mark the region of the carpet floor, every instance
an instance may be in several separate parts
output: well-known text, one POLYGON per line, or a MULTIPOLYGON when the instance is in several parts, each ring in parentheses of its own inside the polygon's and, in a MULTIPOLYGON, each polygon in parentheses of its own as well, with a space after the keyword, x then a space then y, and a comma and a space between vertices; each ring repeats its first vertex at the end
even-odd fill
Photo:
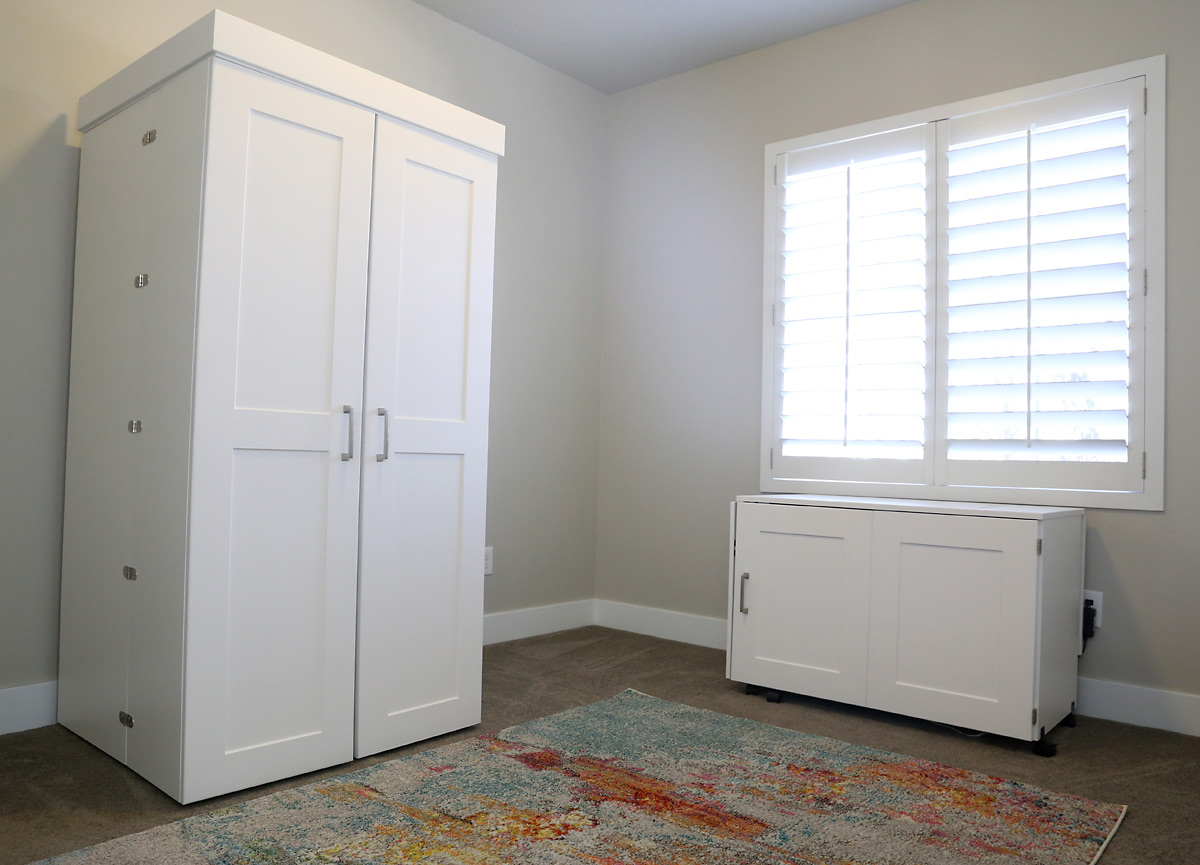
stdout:
POLYGON ((593 627, 486 647, 483 722, 479 727, 321 772, 183 807, 60 726, 0 736, 0 865, 18 865, 200 814, 209 814, 241 802, 466 739, 603 699, 628 687, 669 700, 928 760, 1092 800, 1127 803, 1129 812, 1101 860, 1102 865, 1195 865, 1200 859, 1200 738, 1085 718, 1077 728, 1054 731, 1059 755, 1048 759, 1031 754, 1028 744, 990 736, 974 738, 925 722, 791 695, 778 705, 745 694, 740 686, 724 678, 724 652, 593 627))
POLYGON ((351 865, 426 861, 443 865, 947 865, 965 861, 985 865, 1092 865, 1116 830, 1126 809, 934 763, 672 703, 629 690, 615 697, 524 724, 231 806, 44 861, 48 865, 137 865, 167 861, 179 865, 265 865, 306 862, 351 865))

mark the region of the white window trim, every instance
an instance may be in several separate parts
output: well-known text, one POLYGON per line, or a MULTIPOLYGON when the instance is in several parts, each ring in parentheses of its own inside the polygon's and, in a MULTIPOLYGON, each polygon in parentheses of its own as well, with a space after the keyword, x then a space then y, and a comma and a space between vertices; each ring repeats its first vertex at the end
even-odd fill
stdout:
POLYGON ((806 493, 914 498, 941 501, 962 500, 1005 503, 1162 511, 1164 498, 1166 281, 1165 164, 1166 57, 1161 55, 998 93, 770 144, 765 149, 764 194, 764 282, 760 490, 772 493, 806 493), (774 469, 776 332, 774 310, 777 299, 776 260, 776 158, 789 151, 843 141, 1109 83, 1138 76, 1146 76, 1145 150, 1145 247, 1146 290, 1144 375, 1145 379, 1145 479, 1142 491, 1079 490, 885 483, 777 477, 774 469))

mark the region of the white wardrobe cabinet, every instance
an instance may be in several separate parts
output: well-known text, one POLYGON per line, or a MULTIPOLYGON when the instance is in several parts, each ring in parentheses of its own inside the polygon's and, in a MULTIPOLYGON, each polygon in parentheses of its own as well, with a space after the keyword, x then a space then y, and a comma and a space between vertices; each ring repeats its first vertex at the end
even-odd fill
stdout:
POLYGON ((479 117, 215 11, 81 99, 82 150, 69 405, 58 720, 184 803, 320 768, 476 723, 481 715, 482 591, 492 270, 497 158, 503 150, 503 127, 479 117))
POLYGON ((1084 531, 1083 510, 823 496, 741 496, 733 506, 728 677, 750 685, 844 702, 1036 742, 1073 712, 1081 637, 1084 531))

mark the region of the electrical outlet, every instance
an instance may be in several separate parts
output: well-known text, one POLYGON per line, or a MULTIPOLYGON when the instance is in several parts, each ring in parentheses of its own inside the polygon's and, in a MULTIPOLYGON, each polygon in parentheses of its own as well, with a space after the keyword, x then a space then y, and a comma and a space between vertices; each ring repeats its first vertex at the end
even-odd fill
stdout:
POLYGON ((1084 595, 1084 601, 1091 600, 1093 603, 1093 608, 1095 612, 1094 625, 1096 628, 1100 628, 1102 623, 1102 615, 1103 593, 1095 591, 1085 590, 1084 595))
POLYGON ((493 547, 488 546, 484 548, 484 574, 485 576, 493 574, 493 547))

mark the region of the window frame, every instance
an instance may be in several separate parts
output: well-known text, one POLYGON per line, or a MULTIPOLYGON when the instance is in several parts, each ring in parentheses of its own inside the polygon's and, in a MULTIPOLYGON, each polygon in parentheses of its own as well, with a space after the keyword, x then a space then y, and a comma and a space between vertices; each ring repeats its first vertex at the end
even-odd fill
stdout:
MULTIPOLYGON (((1050 81, 769 144, 764 151, 764 280, 760 476, 762 492, 878 496, 947 501, 951 500, 1162 511, 1164 492, 1165 383, 1165 159, 1166 57, 1161 55, 1050 81), (779 455, 777 369, 781 325, 775 325, 776 306, 781 304, 779 212, 782 186, 776 183, 777 165, 791 151, 828 145, 1136 78, 1145 78, 1144 160, 1135 167, 1144 169, 1141 252, 1146 284, 1141 330, 1131 321, 1130 341, 1142 341, 1142 368, 1131 368, 1131 377, 1138 376, 1144 403, 1130 409, 1131 424, 1139 413, 1144 425, 1130 435, 1130 463, 1136 461, 1135 442, 1143 443, 1145 474, 1139 490, 1069 489, 948 484, 939 439, 927 438, 928 467, 919 483, 868 479, 870 468, 849 466, 842 479, 791 477, 773 467, 779 455)), ((938 355, 945 338, 946 310, 941 269, 943 235, 939 221, 939 231, 927 243, 933 260, 928 264, 927 351, 928 410, 927 425, 940 437, 945 431, 941 387, 932 387, 943 359, 938 355)), ((930 162, 943 163, 947 155, 940 132, 937 149, 929 154, 930 162)), ((781 466, 804 458, 778 459, 781 466)), ((1131 275, 1138 263, 1131 261, 1131 275)))

